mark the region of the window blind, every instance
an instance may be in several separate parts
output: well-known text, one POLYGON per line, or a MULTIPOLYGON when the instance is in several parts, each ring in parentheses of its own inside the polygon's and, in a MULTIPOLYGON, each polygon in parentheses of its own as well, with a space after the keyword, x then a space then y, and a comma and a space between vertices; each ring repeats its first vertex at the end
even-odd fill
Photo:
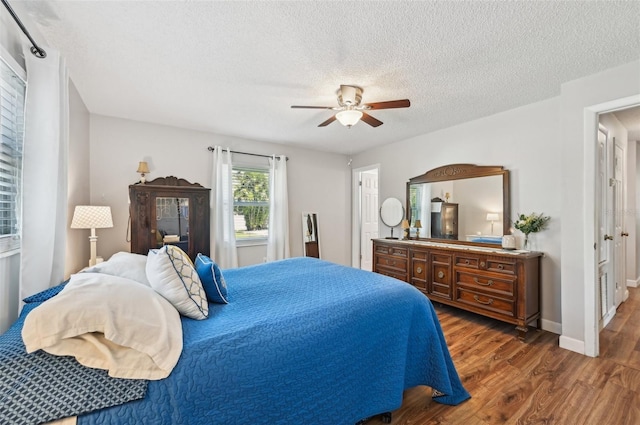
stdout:
POLYGON ((21 188, 24 130, 24 99, 26 87, 25 83, 0 57, 0 253, 20 248, 21 188))

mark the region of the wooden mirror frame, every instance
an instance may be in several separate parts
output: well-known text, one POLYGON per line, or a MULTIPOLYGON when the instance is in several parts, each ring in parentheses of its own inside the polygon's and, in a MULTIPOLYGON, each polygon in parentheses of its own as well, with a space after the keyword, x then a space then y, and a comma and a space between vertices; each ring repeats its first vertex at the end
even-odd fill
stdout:
MULTIPOLYGON (((473 164, 450 164, 433 169, 421 175, 411 178, 406 185, 406 212, 407 220, 411 223, 410 186, 414 184, 440 182, 454 180, 459 180, 479 177, 498 176, 502 176, 503 214, 503 234, 510 234, 511 223, 510 212, 510 194, 509 171, 500 166, 480 166, 473 164)), ((496 247, 496 244, 475 242, 447 239, 425 238, 419 238, 420 240, 439 241, 451 244, 458 244, 479 246, 496 247)))

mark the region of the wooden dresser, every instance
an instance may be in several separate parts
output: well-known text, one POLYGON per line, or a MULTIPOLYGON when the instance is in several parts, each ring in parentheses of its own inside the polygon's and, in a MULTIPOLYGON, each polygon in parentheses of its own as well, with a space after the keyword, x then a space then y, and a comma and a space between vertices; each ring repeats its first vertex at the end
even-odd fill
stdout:
POLYGON ((541 252, 512 252, 494 248, 410 240, 373 239, 374 271, 410 283, 435 302, 449 305, 516 325, 519 338, 524 340, 530 323, 535 321, 539 328, 540 311, 539 306, 539 276, 541 252))

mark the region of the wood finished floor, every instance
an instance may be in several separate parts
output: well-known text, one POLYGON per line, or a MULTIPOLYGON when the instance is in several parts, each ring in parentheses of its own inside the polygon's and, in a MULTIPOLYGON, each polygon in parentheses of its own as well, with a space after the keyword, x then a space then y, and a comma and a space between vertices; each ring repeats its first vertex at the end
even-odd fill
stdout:
MULTIPOLYGON (((600 334, 600 358, 590 358, 558 347, 559 336, 545 331, 530 330, 525 344, 518 340, 513 326, 448 307, 436 305, 438 313, 450 351, 462 381, 473 398, 457 406, 448 406, 432 402, 429 387, 416 387, 405 392, 402 407, 393 412, 392 425, 445 424, 482 425, 486 424, 635 425, 640 424, 640 289, 630 288, 630 298, 619 307, 616 316, 600 334)), ((367 425, 383 424, 382 420, 377 417, 368 421, 367 425)))

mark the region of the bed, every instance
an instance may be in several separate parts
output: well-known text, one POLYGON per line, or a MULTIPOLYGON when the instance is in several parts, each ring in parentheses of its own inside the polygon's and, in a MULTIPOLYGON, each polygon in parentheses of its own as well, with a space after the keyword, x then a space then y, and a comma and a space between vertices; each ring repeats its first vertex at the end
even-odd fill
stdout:
MULTIPOLYGON (((78 415, 78 424, 152 423, 157 424, 280 424, 305 423, 354 424, 366 418, 397 409, 401 404, 404 389, 420 385, 431 386, 436 402, 457 405, 470 397, 462 385, 451 358, 435 312, 429 300, 411 285, 385 276, 310 258, 293 258, 285 260, 223 271, 228 290, 227 303, 208 303, 208 319, 200 320, 180 317, 184 344, 178 360, 167 379, 143 381, 148 385, 142 398, 78 415)), ((19 331, 27 315, 45 301, 46 295, 29 304, 8 335, 19 331)), ((3 334, 0 338, 0 348, 7 342, 3 334)), ((108 378, 127 383, 140 381, 108 378)), ((7 398, 0 394, 0 403, 7 398)))

